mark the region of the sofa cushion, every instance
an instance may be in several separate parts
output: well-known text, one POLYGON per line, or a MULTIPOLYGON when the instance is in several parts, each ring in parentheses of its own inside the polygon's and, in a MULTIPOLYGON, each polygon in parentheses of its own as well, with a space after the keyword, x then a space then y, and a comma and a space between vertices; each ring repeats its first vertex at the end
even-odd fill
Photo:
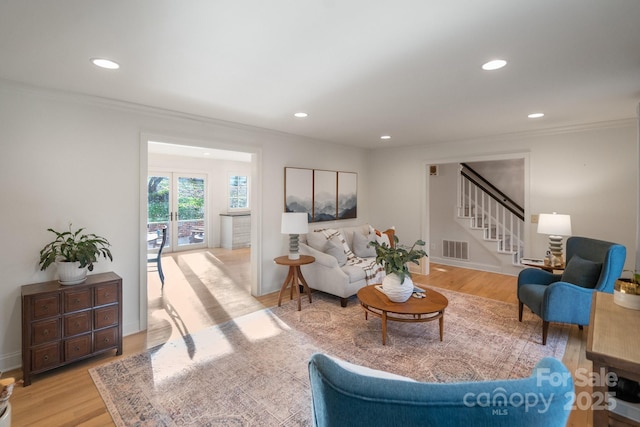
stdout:
POLYGON ((354 230, 353 235, 353 253, 358 257, 363 258, 374 257, 376 256, 376 252, 374 247, 369 245, 369 242, 376 241, 376 234, 370 234, 366 236, 354 230))
POLYGON ((307 243, 309 246, 319 251, 324 252, 324 248, 326 247, 327 240, 325 236, 324 236, 322 232, 313 231, 308 233, 306 237, 307 243))
POLYGON ((364 376, 376 378, 399 380, 412 382, 416 382, 414 379, 384 371, 374 369, 359 365, 356 365, 335 357, 329 356, 327 355, 329 358, 345 370, 364 376))
POLYGON ((342 244, 336 242, 332 240, 327 241, 323 252, 336 258, 338 265, 342 267, 346 264, 347 260, 347 256, 344 251, 342 244))
POLYGON ((581 258, 580 256, 574 255, 567 264, 561 278, 562 281, 586 288, 594 288, 598 281, 601 273, 602 263, 595 262, 581 258))
POLYGON ((350 284, 365 279, 366 274, 363 268, 359 265, 344 265, 341 269, 344 273, 348 275, 350 284))
POLYGON ((317 229, 312 232, 308 233, 306 237, 307 244, 313 248, 321 252, 325 252, 327 242, 330 240, 337 244, 342 246, 344 238, 340 230, 330 229, 317 229), (331 235, 331 239, 327 239, 327 234, 331 235))

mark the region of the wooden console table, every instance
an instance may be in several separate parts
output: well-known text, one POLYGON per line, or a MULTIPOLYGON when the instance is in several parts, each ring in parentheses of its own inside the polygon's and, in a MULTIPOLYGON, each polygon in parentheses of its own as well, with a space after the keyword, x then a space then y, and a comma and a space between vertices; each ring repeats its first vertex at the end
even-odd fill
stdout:
MULTIPOLYGON (((634 381, 640 381, 640 338, 637 333, 637 328, 640 323, 640 311, 625 308, 613 303, 613 294, 595 292, 593 296, 589 332, 586 353, 586 357, 593 362, 593 372, 599 374, 603 372, 613 372, 618 376, 634 381)), ((593 423, 594 427, 607 426, 638 426, 639 424, 614 412, 601 408, 593 408, 593 423)), ((608 388, 604 381, 599 381, 599 384, 593 387, 593 402, 603 406, 602 396, 606 396, 608 388)))
POLYGON ((57 281, 52 281, 22 286, 22 353, 24 386, 30 385, 33 374, 46 371, 114 349, 117 355, 122 354, 122 280, 115 272, 88 275, 85 282, 75 285, 62 285, 57 281))

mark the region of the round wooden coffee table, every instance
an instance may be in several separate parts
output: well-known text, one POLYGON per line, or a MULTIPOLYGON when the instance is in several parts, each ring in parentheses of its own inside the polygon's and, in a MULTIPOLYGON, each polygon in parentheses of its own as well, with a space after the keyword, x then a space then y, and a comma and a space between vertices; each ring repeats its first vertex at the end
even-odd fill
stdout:
POLYGON ((377 285, 369 285, 359 290, 357 296, 365 313, 365 319, 368 319, 368 314, 370 313, 382 319, 382 344, 386 345, 386 338, 387 320, 402 322, 427 322, 439 319, 440 342, 443 340, 444 316, 445 309, 448 305, 448 301, 445 296, 431 289, 425 291, 426 298, 418 298, 410 297, 405 303, 397 303, 390 301, 388 297, 382 292, 374 287, 377 285), (404 315, 402 318, 398 315, 404 315))

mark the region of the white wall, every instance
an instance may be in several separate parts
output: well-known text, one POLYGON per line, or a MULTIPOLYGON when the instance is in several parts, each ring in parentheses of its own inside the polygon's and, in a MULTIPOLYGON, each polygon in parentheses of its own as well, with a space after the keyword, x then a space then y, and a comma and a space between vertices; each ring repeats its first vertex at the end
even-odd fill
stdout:
POLYGON ((56 93, 0 81, 0 197, 1 209, 0 234, 3 243, 0 247, 0 271, 3 277, 0 292, 0 370, 21 366, 21 314, 20 285, 55 279, 55 268, 40 273, 38 266, 38 252, 52 237, 46 228, 64 228, 69 221, 108 238, 112 244, 113 262, 99 262, 94 272, 114 271, 123 277, 123 314, 125 335, 140 330, 141 260, 145 230, 141 226, 141 187, 147 164, 140 142, 145 134, 197 141, 209 147, 257 152, 258 164, 256 170, 261 179, 253 181, 252 188, 260 192, 260 221, 256 226, 262 245, 258 264, 261 282, 259 292, 266 293, 278 290, 285 277, 286 271, 273 264, 273 258, 286 253, 287 240, 280 232, 280 220, 283 209, 284 167, 291 166, 358 172, 358 222, 367 222, 368 210, 366 151, 238 125, 220 124, 211 120, 86 97, 56 93))
MULTIPOLYGON (((205 159, 183 156, 148 153, 148 170, 153 171, 205 174, 207 178, 208 215, 209 233, 208 247, 220 247, 220 213, 228 213, 228 176, 232 174, 251 176, 251 163, 237 161, 214 159, 205 159)), ((250 192, 253 184, 249 179, 250 192)))
POLYGON ((530 221, 530 214, 555 212, 571 214, 573 234, 617 242, 627 246, 627 260, 625 268, 633 270, 635 263, 636 231, 638 211, 638 141, 635 120, 596 125, 580 130, 525 136, 516 136, 442 144, 430 147, 391 148, 372 151, 370 164, 375 172, 370 176, 371 217, 372 223, 395 223, 399 235, 420 235, 429 241, 428 217, 425 213, 425 193, 426 165, 456 161, 481 161, 508 156, 512 153, 529 152, 529 176, 525 178, 527 224, 525 232, 529 243, 525 250, 527 256, 540 256, 544 254, 548 244, 546 236, 538 235, 530 221))
POLYGON ((507 160, 480 162, 469 162, 468 165, 475 171, 497 188, 503 193, 520 206, 524 207, 524 184, 523 180, 524 174, 524 159, 511 159, 507 160))

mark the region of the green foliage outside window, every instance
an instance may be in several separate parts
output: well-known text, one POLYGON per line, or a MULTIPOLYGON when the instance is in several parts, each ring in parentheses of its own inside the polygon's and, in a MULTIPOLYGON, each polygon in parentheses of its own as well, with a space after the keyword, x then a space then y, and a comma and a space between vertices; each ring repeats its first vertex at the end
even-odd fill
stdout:
MULTIPOLYGON (((199 178, 178 178, 179 191, 178 208, 178 218, 181 220, 202 220, 204 217, 204 180, 199 178)), ((148 177, 148 220, 150 223, 157 222, 165 222, 169 221, 170 210, 169 203, 169 179, 165 177, 148 177)))

